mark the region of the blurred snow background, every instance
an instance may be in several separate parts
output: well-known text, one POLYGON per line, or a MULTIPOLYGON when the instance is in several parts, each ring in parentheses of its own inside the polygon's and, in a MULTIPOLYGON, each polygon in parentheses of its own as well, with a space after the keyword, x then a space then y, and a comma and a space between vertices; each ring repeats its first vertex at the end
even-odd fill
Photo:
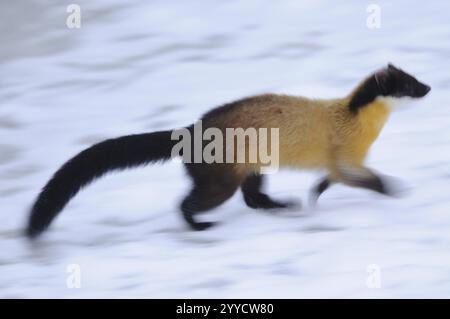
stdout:
POLYGON ((77 1, 82 11, 81 29, 66 28, 67 5, 75 1, 19 0, 0 4, 0 297, 289 297, 450 297, 450 93, 450 5, 448 1, 376 1, 381 8, 381 29, 369 29, 366 25, 368 2, 356 0, 338 4, 334 1, 159 1, 77 1), (238 192, 233 199, 204 218, 221 221, 220 226, 203 233, 190 232, 178 214, 178 203, 190 185, 180 164, 174 163, 110 175, 87 188, 73 200, 37 245, 31 245, 21 236, 28 209, 42 185, 63 162, 82 149, 107 137, 177 127, 191 123, 211 107, 248 95, 274 91, 316 97, 332 97, 346 95, 364 76, 391 61, 433 87, 431 95, 414 106, 393 115, 372 150, 368 165, 404 180, 413 190, 403 199, 385 198, 366 191, 337 186, 324 195, 316 209, 309 208, 306 200, 309 188, 319 175, 299 172, 284 172, 270 177, 269 192, 278 197, 303 198, 304 210, 287 216, 276 216, 247 209, 238 192), (67 289, 67 267, 73 263, 81 267, 81 289, 67 289), (373 263, 381 270, 381 289, 368 289, 368 268, 373 263))

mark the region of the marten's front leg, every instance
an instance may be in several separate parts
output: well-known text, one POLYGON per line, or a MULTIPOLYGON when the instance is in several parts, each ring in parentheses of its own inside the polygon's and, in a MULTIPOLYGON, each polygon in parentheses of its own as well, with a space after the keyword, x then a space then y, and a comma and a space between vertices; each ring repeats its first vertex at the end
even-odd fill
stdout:
POLYGON ((329 176, 325 176, 327 177, 322 178, 312 189, 310 192, 309 201, 311 205, 314 205, 323 192, 325 192, 333 183, 329 176))
POLYGON ((369 169, 363 166, 352 167, 350 166, 343 166, 338 168, 339 181, 349 186, 368 189, 379 193, 390 196, 394 196, 396 194, 393 190, 388 184, 386 180, 379 176, 369 169))

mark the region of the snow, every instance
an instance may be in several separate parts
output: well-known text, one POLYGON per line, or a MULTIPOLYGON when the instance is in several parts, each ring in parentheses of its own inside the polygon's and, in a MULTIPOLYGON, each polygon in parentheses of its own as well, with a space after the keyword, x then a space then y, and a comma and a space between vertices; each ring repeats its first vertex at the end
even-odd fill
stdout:
POLYGON ((436 0, 425 6, 422 1, 377 1, 381 9, 381 29, 366 28, 367 4, 357 0, 337 4, 332 1, 140 1, 120 1, 96 2, 78 0, 82 10, 81 29, 65 28, 67 0, 52 4, 33 1, 0 4, 0 39, 9 43, 0 47, 0 209, 0 297, 87 298, 101 297, 220 298, 242 297, 267 298, 381 298, 450 297, 450 169, 450 100, 447 90, 450 85, 450 26, 448 22, 449 2, 436 0), (410 191, 402 198, 387 198, 365 191, 337 185, 324 194, 315 208, 308 207, 307 192, 321 174, 286 171, 271 175, 267 191, 275 197, 303 199, 303 209, 278 215, 248 209, 239 194, 203 219, 220 221, 220 225, 205 232, 190 232, 179 215, 178 204, 190 185, 179 162, 109 175, 82 191, 66 208, 41 240, 31 245, 22 235, 29 208, 40 188, 65 160, 98 140, 126 134, 179 127, 191 123, 210 108, 244 96, 268 92, 297 94, 312 97, 332 97, 345 95, 367 74, 385 65, 391 61, 433 87, 428 97, 393 114, 371 152, 368 165, 383 173, 394 176, 410 191), (68 265, 80 265, 81 288, 68 288, 68 265), (368 287, 373 265, 379 269, 381 288, 368 287))

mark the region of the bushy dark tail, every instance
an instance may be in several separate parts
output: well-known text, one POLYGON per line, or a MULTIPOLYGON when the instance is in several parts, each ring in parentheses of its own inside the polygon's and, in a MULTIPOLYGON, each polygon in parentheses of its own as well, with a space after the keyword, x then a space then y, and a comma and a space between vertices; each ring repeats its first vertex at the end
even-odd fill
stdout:
POLYGON ((31 210, 26 235, 30 238, 34 238, 40 235, 69 201, 82 188, 97 178, 112 170, 124 169, 146 164, 160 160, 170 160, 172 147, 177 141, 171 141, 171 130, 158 132, 126 136, 103 141, 83 151, 68 161, 58 170, 44 187, 38 197, 31 210))

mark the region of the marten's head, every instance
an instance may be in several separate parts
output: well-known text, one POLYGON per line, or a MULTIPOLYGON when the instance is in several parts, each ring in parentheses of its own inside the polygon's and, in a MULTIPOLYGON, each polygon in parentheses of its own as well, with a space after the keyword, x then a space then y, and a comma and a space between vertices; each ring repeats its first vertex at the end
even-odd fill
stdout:
POLYGON ((391 100, 397 100, 404 97, 411 98, 420 98, 425 96, 431 89, 431 87, 417 80, 416 78, 389 63, 387 67, 371 75, 355 90, 351 97, 348 107, 352 112, 356 112, 361 108, 372 102, 377 98, 388 98, 391 100))

